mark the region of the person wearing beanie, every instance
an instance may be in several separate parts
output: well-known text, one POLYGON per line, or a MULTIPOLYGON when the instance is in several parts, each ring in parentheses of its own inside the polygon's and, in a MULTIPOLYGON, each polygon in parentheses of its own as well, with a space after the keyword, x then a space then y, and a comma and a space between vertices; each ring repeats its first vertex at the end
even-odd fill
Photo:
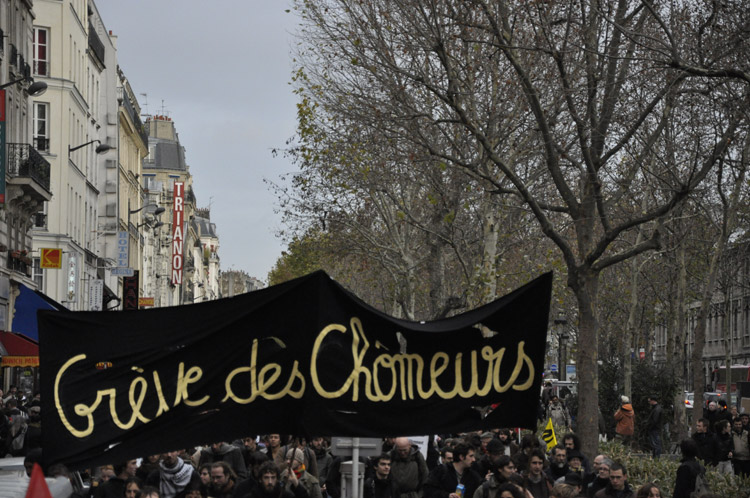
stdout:
POLYGON ((496 438, 488 442, 485 450, 486 454, 476 461, 472 467, 483 479, 487 479, 490 474, 496 470, 499 458, 505 454, 503 444, 496 438))
POLYGON ((304 454, 302 450, 298 448, 290 448, 286 453, 287 468, 282 473, 281 478, 286 484, 286 488, 292 492, 291 486, 296 486, 295 481, 304 487, 310 498, 322 498, 322 493, 318 478, 306 471, 304 460, 304 454))
POLYGON ((616 439, 620 440, 624 445, 629 446, 632 440, 634 432, 634 423, 635 417, 633 408, 628 397, 623 395, 621 398, 621 406, 614 415, 614 418, 616 422, 616 439))

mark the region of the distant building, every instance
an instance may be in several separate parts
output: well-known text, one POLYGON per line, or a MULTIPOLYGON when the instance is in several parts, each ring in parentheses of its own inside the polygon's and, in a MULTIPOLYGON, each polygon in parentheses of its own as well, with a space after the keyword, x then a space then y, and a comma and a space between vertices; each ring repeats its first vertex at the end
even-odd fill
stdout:
MULTIPOLYGON (((712 384, 711 373, 720 366, 725 366, 728 347, 731 365, 750 365, 750 242, 735 243, 728 251, 721 265, 721 270, 717 279, 717 287, 712 298, 706 323, 705 344, 703 352, 703 374, 706 384, 712 384)), ((687 316, 684 317, 687 337, 682 346, 682 352, 685 359, 683 374, 686 388, 691 391, 694 375, 689 363, 695 343, 694 334, 701 302, 693 302, 687 306, 687 316)), ((667 336, 666 317, 660 317, 664 322, 657 325, 655 329, 654 360, 658 362, 665 362, 667 358, 667 336)))
POLYGON ((230 297, 261 289, 266 286, 258 279, 249 275, 243 271, 239 270, 229 270, 221 273, 221 297, 230 297))

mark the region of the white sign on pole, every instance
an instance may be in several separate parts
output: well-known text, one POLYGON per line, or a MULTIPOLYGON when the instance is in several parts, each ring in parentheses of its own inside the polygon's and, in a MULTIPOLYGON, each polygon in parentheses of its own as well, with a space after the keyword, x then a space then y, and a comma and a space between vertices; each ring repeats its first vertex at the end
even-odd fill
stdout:
POLYGON ((413 445, 417 445, 419 450, 422 454, 425 459, 427 458, 428 436, 412 436, 407 438, 409 439, 413 445))
POLYGON ((88 307, 90 311, 102 311, 103 303, 103 280, 99 279, 95 279, 90 281, 89 286, 89 307, 88 307))

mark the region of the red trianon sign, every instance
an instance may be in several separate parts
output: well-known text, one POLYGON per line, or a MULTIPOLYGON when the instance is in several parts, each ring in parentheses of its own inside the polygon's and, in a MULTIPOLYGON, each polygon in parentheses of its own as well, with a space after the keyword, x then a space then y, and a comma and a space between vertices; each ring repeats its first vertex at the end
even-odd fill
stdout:
POLYGON ((172 285, 181 285, 183 273, 183 254, 184 232, 183 224, 184 220, 184 182, 174 182, 173 209, 172 238, 172 285))

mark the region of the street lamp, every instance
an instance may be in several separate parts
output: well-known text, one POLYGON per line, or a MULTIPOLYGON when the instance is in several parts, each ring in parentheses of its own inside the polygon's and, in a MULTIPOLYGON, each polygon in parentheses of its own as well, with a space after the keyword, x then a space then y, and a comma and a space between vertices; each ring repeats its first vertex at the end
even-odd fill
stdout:
POLYGON ((114 149, 116 148, 108 144, 102 144, 100 140, 95 139, 80 145, 73 147, 69 146, 69 156, 74 151, 78 150, 91 144, 95 142, 99 143, 95 150, 96 154, 102 154, 114 149))
POLYGON ((565 328, 567 321, 563 313, 561 311, 554 321, 555 329, 557 330, 558 340, 558 357, 559 380, 567 380, 566 364, 567 360, 565 349, 565 344, 570 337, 565 328))
MULTIPOLYGON (((30 96, 39 96, 43 94, 47 89, 47 84, 44 82, 33 82, 26 90, 30 96)), ((25 77, 0 85, 0 90, 4 89, 21 82, 28 81, 34 81, 30 78, 25 77)))

